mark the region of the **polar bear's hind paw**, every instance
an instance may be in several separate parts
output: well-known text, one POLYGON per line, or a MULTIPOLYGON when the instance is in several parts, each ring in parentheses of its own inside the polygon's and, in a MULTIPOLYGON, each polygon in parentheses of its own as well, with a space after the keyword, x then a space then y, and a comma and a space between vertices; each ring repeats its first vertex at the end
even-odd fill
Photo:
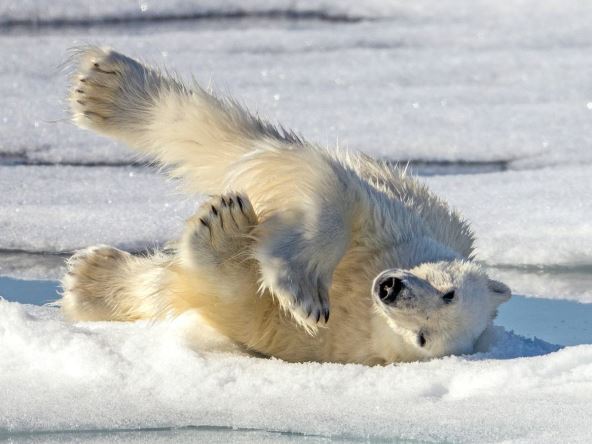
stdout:
POLYGON ((100 245, 81 250, 75 253, 67 262, 67 273, 62 282, 63 292, 63 297, 61 301, 62 308, 68 318, 80 320, 109 320, 113 318, 113 313, 107 301, 113 294, 113 289, 117 287, 118 277, 121 273, 126 263, 132 256, 128 253, 109 246, 100 245))
POLYGON ((137 126, 144 113, 152 105, 151 88, 159 85, 159 76, 136 61, 109 49, 90 47, 78 51, 75 56, 75 68, 69 100, 73 119, 75 123, 82 127, 109 134, 115 131, 132 130, 137 126))
POLYGON ((70 102, 74 120, 79 124, 87 126, 94 124, 103 124, 105 120, 112 117, 116 98, 119 88, 119 72, 116 64, 110 60, 111 52, 97 48, 93 48, 80 52, 78 59, 77 72, 73 79, 73 84, 70 96, 70 102))

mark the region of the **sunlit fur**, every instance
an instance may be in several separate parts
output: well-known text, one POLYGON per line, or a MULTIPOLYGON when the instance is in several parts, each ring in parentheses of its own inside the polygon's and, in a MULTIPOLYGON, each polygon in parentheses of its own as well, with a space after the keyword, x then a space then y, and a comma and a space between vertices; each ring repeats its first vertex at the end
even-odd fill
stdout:
POLYGON ((73 57, 76 69, 70 99, 73 120, 77 125, 122 141, 162 165, 190 191, 214 195, 188 222, 176 252, 139 258, 109 247, 97 247, 77 253, 71 260, 64 282, 63 311, 69 318, 84 320, 129 320, 164 317, 195 309, 217 330, 250 350, 291 361, 324 361, 380 364, 471 352, 476 340, 491 323, 498 305, 509 297, 509 288, 488 278, 473 260, 473 237, 466 222, 421 184, 394 165, 362 155, 322 149, 285 130, 274 127, 231 100, 218 98, 196 84, 186 86, 178 80, 109 49, 91 47, 78 50, 73 57), (416 292, 414 307, 399 309, 384 305, 371 291, 375 277, 387 269, 406 270, 412 282, 426 281, 431 293, 416 292), (458 295, 453 304, 439 304, 442 293, 453 287, 458 295), (225 207, 220 196, 244 202, 248 210, 225 207), (220 218, 242 217, 232 228, 220 226, 220 218), (417 337, 421 331, 428 342, 418 347, 417 337))

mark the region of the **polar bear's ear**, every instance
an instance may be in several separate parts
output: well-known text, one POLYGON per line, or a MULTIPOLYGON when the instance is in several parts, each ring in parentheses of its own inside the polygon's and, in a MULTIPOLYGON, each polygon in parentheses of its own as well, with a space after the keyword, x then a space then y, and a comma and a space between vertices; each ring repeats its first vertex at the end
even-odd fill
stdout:
POLYGON ((497 305, 501 304, 507 301, 511 298, 511 291, 509 287, 503 283, 499 281, 488 279, 488 288, 494 300, 496 301, 497 305))

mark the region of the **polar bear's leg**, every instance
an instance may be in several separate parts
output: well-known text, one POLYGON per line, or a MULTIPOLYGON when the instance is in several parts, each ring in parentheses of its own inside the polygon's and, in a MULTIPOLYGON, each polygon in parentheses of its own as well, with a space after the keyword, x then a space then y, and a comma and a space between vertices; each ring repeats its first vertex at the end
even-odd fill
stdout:
POLYGON ((62 282, 63 294, 60 303, 65 316, 69 319, 95 321, 106 320, 125 321, 141 319, 155 318, 165 315, 168 308, 167 289, 167 270, 171 262, 171 257, 160 253, 149 257, 137 257, 113 247, 101 245, 80 250, 68 260, 68 271, 62 282))
POLYGON ((319 321, 327 322, 329 317, 329 289, 334 268, 339 261, 348 242, 347 231, 340 209, 331 205, 323 206, 321 202, 308 202, 309 205, 321 205, 317 209, 306 214, 292 209, 270 217, 259 223, 247 196, 228 194, 221 197, 215 197, 201 206, 197 214, 189 220, 179 249, 182 262, 190 272, 201 277, 195 280, 195 287, 204 288, 206 282, 213 282, 217 301, 247 303, 255 305, 260 302, 249 297, 258 292, 257 277, 261 275, 261 289, 269 290, 282 308, 291 313, 295 320, 310 332, 314 332, 319 321))
POLYGON ((219 194, 226 191, 225 180, 229 167, 242 156, 262 147, 275 147, 304 143, 292 133, 275 127, 249 112, 231 99, 218 98, 195 83, 188 87, 176 78, 164 74, 120 53, 107 49, 95 47, 88 47, 78 51, 74 58, 75 70, 69 99, 73 121, 79 126, 122 141, 167 166, 170 173, 186 179, 186 184, 194 191, 210 194, 219 194))
POLYGON ((160 101, 165 100, 165 93, 182 87, 171 80, 164 78, 157 72, 122 54, 94 47, 89 47, 78 54, 78 70, 73 79, 70 101, 73 121, 78 125, 115 138, 121 139, 133 145, 144 144, 143 137, 154 119, 153 112, 160 101))
POLYGON ((254 254, 260 265, 262 278, 262 286, 274 294, 282 307, 292 313, 295 320, 310 332, 315 332, 318 322, 327 322, 330 314, 329 295, 334 271, 347 249, 360 212, 356 208, 363 204, 357 185, 345 170, 318 151, 310 149, 260 151, 242 160, 233 170, 230 176, 236 188, 246 190, 257 208, 262 210, 261 222, 255 232, 257 239, 254 254))
POLYGON ((188 88, 180 82, 119 53, 106 49, 92 47, 80 51, 70 101, 74 120, 78 125, 121 140, 168 166, 173 175, 183 177, 191 190, 212 194, 220 194, 232 189, 244 191, 250 196, 257 211, 263 221, 255 254, 261 265, 263 286, 275 294, 283 307, 291 311, 300 323, 313 329, 317 322, 328 317, 328 292, 333 271, 347 248, 350 235, 351 203, 358 200, 353 194, 352 177, 340 163, 290 132, 276 128, 238 105, 231 99, 219 99, 196 85, 188 88))
POLYGON ((249 200, 244 194, 228 193, 221 196, 214 196, 202 204, 195 215, 187 221, 181 241, 178 247, 178 261, 173 270, 172 289, 176 311, 197 309, 201 316, 217 330, 234 340, 256 350, 261 350, 261 337, 275 336, 278 321, 282 315, 279 308, 269 293, 261 292, 259 288, 259 267, 253 256, 253 247, 256 241, 253 233, 257 226, 258 220, 249 200))
MULTIPOLYGON (((226 315, 232 316, 232 310, 245 312, 257 294, 257 266, 250 252, 254 240, 251 233, 258 221, 250 202, 245 196, 235 193, 212 198, 201 206, 197 213, 187 223, 177 256, 171 256, 160 253, 145 257, 138 257, 109 246, 95 246, 77 252, 68 260, 68 271, 62 282, 64 292, 60 303, 65 316, 74 320, 107 320, 124 321, 156 318, 194 308, 215 309, 221 304, 231 306, 226 315), (187 291, 178 291, 180 281, 191 284, 187 291)), ((223 312, 216 316, 226 316, 223 312)))
POLYGON ((315 359, 310 350, 310 338, 293 322, 291 314, 282 309, 276 298, 259 285, 260 267, 254 256, 261 226, 248 198, 244 194, 230 193, 213 197, 202 205, 198 211, 187 223, 179 247, 179 263, 174 267, 172 292, 179 311, 194 308, 211 327, 250 350, 295 361, 315 359))

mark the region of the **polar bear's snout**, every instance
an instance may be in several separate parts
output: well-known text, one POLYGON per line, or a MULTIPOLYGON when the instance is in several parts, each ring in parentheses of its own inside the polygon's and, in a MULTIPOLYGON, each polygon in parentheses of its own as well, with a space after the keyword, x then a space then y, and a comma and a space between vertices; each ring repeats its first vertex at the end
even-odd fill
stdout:
POLYGON ((374 279, 372 290, 374 298, 385 306, 395 309, 409 310, 422 308, 426 309, 434 305, 434 299, 438 295, 438 291, 426 280, 420 278, 409 271, 398 269, 390 269, 382 272, 374 279))
POLYGON ((417 278, 407 271, 398 269, 390 269, 382 272, 375 278, 372 289, 374 297, 384 304, 393 307, 404 305, 408 305, 415 297, 412 288, 417 278))

